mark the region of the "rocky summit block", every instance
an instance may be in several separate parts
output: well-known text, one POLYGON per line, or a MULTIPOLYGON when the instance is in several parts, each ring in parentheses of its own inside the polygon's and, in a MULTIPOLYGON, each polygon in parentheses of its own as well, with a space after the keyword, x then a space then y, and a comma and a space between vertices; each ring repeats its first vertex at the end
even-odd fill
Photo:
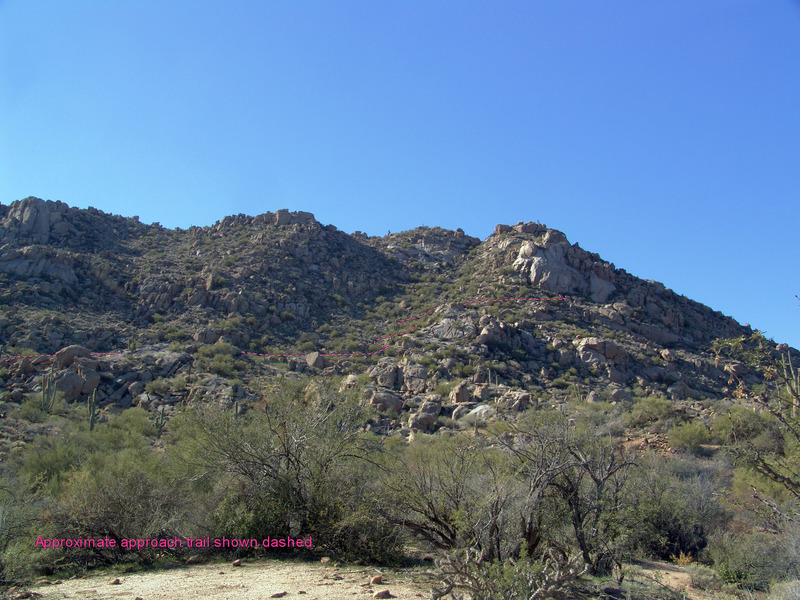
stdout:
POLYGON ((58 351, 55 355, 56 367, 60 369, 64 369, 70 367, 76 357, 86 357, 90 356, 90 351, 86 348, 79 345, 70 345, 58 351))

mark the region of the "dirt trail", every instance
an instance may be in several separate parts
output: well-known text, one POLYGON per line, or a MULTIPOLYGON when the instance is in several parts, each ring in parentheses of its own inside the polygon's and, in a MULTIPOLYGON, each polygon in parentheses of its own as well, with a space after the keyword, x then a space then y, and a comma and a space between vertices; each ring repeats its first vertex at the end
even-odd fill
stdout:
POLYGON ((713 600, 714 596, 709 595, 701 590, 691 587, 691 575, 681 566, 665 562, 655 561, 642 561, 638 563, 644 573, 654 577, 655 580, 675 591, 680 593, 684 593, 687 600, 713 600))
POLYGON ((382 572, 372 567, 341 568, 311 563, 273 560, 246 562, 240 567, 234 567, 229 563, 190 566, 167 570, 124 574, 111 570, 80 579, 66 580, 59 584, 41 585, 33 589, 44 599, 107 600, 172 600, 179 598, 218 600, 262 600, 273 597, 289 600, 339 600, 348 598, 369 599, 377 592, 388 589, 394 599, 409 600, 429 597, 429 585, 412 582, 408 572, 387 569, 382 572), (385 583, 370 584, 371 578, 380 573, 385 583), (119 584, 109 583, 116 578, 120 580, 119 584))

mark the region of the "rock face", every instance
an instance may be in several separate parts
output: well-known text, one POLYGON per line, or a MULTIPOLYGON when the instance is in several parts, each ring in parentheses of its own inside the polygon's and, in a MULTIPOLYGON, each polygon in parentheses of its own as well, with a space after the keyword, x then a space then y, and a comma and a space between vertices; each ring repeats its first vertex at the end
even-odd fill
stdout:
POLYGON ((450 393, 449 397, 451 404, 460 404, 465 403, 470 401, 470 396, 467 381, 462 381, 453 388, 450 393))
POLYGON ((56 384, 56 389, 64 394, 64 401, 71 402, 77 399, 81 394, 85 384, 86 383, 82 377, 75 372, 69 371, 60 378, 56 384))
POLYGON ((372 392, 369 402, 373 406, 380 412, 392 412, 399 413, 403 407, 403 401, 401 396, 387 389, 377 389, 372 392))
POLYGON ((305 358, 306 362, 309 367, 320 368, 324 368, 325 364, 325 357, 321 356, 319 352, 313 352, 306 355, 305 358))
POLYGON ((565 235, 555 230, 547 230, 541 241, 525 241, 521 246, 513 266, 518 271, 526 275, 530 284, 556 293, 585 294, 594 302, 605 303, 617 289, 615 285, 607 279, 613 266, 598 260, 592 260, 587 253, 569 245, 565 235))
MULTIPOLYGON (((9 234, 13 232, 13 237, 27 237, 38 243, 47 243, 49 239, 51 222, 55 224, 61 220, 61 215, 66 212, 67 206, 62 203, 48 203, 38 198, 28 197, 13 206, 4 220, 4 228, 9 234), (51 216, 51 207, 54 209, 51 216)), ((12 236, 7 234, 4 238, 12 236)))
POLYGON ((428 431, 432 430, 437 418, 441 413, 441 401, 432 398, 425 400, 416 414, 412 414, 409 419, 409 427, 416 430, 428 431))
POLYGON ((405 390, 413 394, 421 393, 425 391, 427 376, 427 370, 424 365, 414 364, 407 364, 402 367, 402 379, 405 390))
POLYGON ((91 354, 88 349, 78 345, 71 345, 58 351, 55 356, 57 368, 63 369, 71 366, 76 357, 87 357, 91 354))

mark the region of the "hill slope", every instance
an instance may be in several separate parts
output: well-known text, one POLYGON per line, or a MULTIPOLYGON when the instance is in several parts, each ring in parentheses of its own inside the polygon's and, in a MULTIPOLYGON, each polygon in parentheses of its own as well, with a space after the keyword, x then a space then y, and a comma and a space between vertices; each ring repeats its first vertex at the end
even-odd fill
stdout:
POLYGON ((454 231, 425 227, 381 237, 345 233, 317 222, 311 213, 280 211, 255 216, 233 215, 209 227, 172 230, 127 218, 31 197, 0 208, 0 286, 3 399, 17 402, 37 387, 41 373, 52 368, 67 401, 83 399, 95 391, 101 406, 157 408, 209 395, 224 403, 256 401, 262 379, 307 372, 350 377, 342 383, 351 386, 364 373, 365 397, 383 411, 415 412, 412 419, 387 416, 387 432, 410 424, 413 429, 435 430, 471 412, 490 417, 498 411, 520 411, 536 402, 557 405, 570 401, 624 403, 653 394, 671 398, 686 416, 706 415, 729 393, 732 374, 758 384, 758 376, 739 364, 720 364, 711 350, 711 341, 752 333, 734 320, 675 293, 659 283, 641 280, 568 241, 564 234, 538 223, 499 225, 485 241, 454 231), (81 346, 49 357, 70 344, 81 346))

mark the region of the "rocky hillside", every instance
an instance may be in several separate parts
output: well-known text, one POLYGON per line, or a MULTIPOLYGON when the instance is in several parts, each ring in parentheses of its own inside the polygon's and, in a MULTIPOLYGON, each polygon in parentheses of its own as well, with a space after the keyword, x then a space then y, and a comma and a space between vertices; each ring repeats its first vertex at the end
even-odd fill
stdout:
POLYGON ((737 322, 654 281, 641 280, 568 241, 565 234, 538 223, 499 225, 484 242, 458 231, 423 227, 382 237, 345 233, 317 222, 310 213, 281 210, 256 216, 235 215, 208 227, 172 230, 128 218, 31 197, 0 208, 0 402, 18 403, 41 386, 42 375, 51 371, 67 402, 85 400, 92 392, 107 412, 137 404, 152 410, 202 398, 245 409, 260 400, 261 383, 272 377, 298 377, 301 372, 341 378, 341 386, 358 386, 382 415, 375 424, 388 432, 435 431, 491 418, 506 418, 537 403, 591 405, 607 410, 653 396, 669 399, 679 417, 709 418, 730 393, 734 379, 759 380, 741 364, 720 362, 711 350, 712 340, 752 333, 737 322))

